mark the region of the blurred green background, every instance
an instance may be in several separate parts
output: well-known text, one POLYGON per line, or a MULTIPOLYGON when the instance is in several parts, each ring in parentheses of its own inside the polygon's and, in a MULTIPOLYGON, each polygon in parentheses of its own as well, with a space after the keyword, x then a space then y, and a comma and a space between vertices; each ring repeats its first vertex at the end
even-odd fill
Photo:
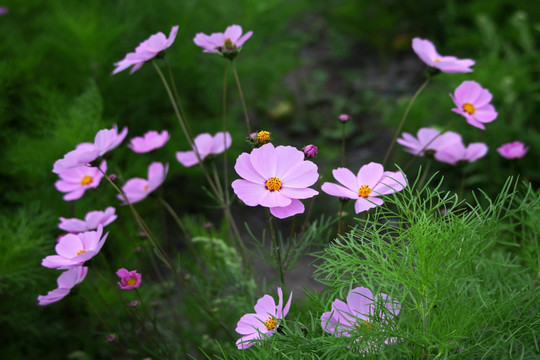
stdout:
MULTIPOLYGON (((63 358, 82 349, 90 357, 108 356, 106 344, 81 301, 64 301, 60 305, 38 308, 36 297, 54 288, 57 273, 40 266, 41 259, 53 251, 58 217, 83 216, 89 210, 104 208, 115 200, 112 190, 99 188, 100 197, 90 191, 76 203, 66 203, 54 186, 57 176, 51 172, 53 163, 81 141, 90 141, 98 130, 116 125, 129 127, 129 138, 151 130, 169 129, 171 141, 154 155, 134 155, 125 145, 114 151, 108 168, 122 179, 145 175, 150 160, 171 163, 165 186, 166 197, 180 212, 209 213, 204 194, 200 186, 204 179, 198 170, 182 168, 173 157, 176 151, 188 149, 165 92, 150 63, 132 75, 125 71, 112 77, 113 64, 158 30, 168 35, 172 25, 180 25, 178 36, 166 53, 194 133, 221 131, 221 105, 225 60, 214 54, 205 54, 191 41, 197 32, 220 32, 232 23, 254 32, 236 61, 254 128, 272 131, 276 143, 302 147, 311 143, 319 146, 320 155, 315 161, 324 180, 331 180, 331 170, 339 165, 341 130, 337 118, 340 113, 349 113, 352 119, 347 125, 347 166, 354 171, 369 161, 381 162, 394 131, 411 96, 424 80, 425 67, 411 49, 411 38, 418 36, 432 40, 441 54, 476 59, 473 74, 438 74, 414 106, 403 130, 414 134, 422 126, 444 127, 452 118, 450 93, 464 80, 476 80, 492 92, 499 117, 482 132, 459 120, 452 130, 460 132, 466 142, 486 142, 491 150, 485 158, 463 169, 437 164, 432 167, 446 177, 445 187, 456 190, 463 175, 467 190, 479 188, 494 196, 512 172, 539 185, 540 114, 540 4, 524 0, 433 1, 393 0, 370 1, 262 0, 106 1, 30 0, 2 2, 10 11, 0 18, 0 159, 0 225, 0 337, 2 358, 63 358), (496 153, 497 146, 519 139, 531 147, 528 155, 513 165, 496 153), (70 330, 87 326, 87 339, 70 330)), ((232 74, 228 74, 228 127, 234 138, 230 165, 239 153, 247 150, 243 117, 232 74)), ((132 262, 133 240, 120 239, 106 251, 114 266, 132 262)), ((411 158, 397 145, 390 161, 403 167, 411 158)), ((148 203, 141 211, 151 213, 156 210, 148 203)))

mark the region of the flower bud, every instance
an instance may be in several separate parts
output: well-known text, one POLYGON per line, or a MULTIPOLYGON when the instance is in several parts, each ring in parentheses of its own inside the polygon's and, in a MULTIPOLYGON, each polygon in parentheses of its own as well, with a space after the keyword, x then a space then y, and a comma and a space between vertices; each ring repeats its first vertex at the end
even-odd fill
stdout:
POLYGON ((349 115, 347 114, 341 114, 339 117, 339 121, 343 123, 345 123, 349 121, 349 115))
POLYGON ((316 157, 318 153, 318 147, 312 144, 309 144, 304 147, 303 150, 306 159, 307 158, 312 158, 316 157))

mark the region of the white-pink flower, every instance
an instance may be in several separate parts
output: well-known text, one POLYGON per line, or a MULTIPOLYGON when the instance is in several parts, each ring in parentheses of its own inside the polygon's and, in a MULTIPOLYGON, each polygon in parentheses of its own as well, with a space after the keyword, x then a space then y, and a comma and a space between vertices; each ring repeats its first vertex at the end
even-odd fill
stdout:
POLYGON ((87 274, 88 268, 81 266, 76 266, 62 273, 57 279, 57 283, 58 287, 51 291, 49 291, 47 295, 39 295, 37 299, 40 306, 44 306, 58 301, 62 299, 69 294, 69 293, 74 286, 82 282, 85 278, 87 274))
POLYGON ((116 67, 112 73, 113 75, 126 69, 133 66, 129 74, 131 74, 140 69, 145 62, 155 57, 160 53, 172 45, 176 37, 179 27, 178 25, 172 27, 168 38, 161 32, 154 34, 144 41, 139 44, 135 50, 135 52, 129 53, 125 56, 125 58, 119 61, 114 64, 116 67))
POLYGON ((425 153, 435 153, 439 149, 455 142, 461 142, 461 136, 455 132, 449 131, 446 132, 441 135, 440 131, 432 128, 422 128, 418 130, 416 138, 412 135, 406 132, 402 134, 402 138, 397 139, 397 142, 405 147, 404 150, 414 155, 424 156, 425 153))
POLYGON ((132 138, 130 144, 128 145, 134 152, 139 153, 145 153, 162 147, 166 144, 170 137, 168 132, 164 129, 160 134, 156 131, 149 131, 141 137, 136 137, 132 138))
POLYGON ((424 62, 429 66, 438 69, 443 72, 448 73, 464 73, 473 71, 470 67, 474 65, 475 61, 471 59, 459 59, 453 56, 443 56, 439 54, 431 41, 417 37, 412 40, 412 46, 414 51, 420 58, 424 62))
POLYGON ((500 146, 497 150, 499 154, 503 157, 507 159, 512 159, 523 158, 530 148, 520 141, 515 141, 510 143, 506 143, 500 146))
POLYGON ((310 161, 305 161, 303 152, 291 146, 279 146, 275 147, 270 142, 258 148, 253 149, 251 153, 243 153, 236 159, 235 170, 243 178, 233 181, 232 186, 236 195, 248 206, 262 206, 270 208, 270 213, 274 216, 281 219, 304 212, 305 208, 300 199, 306 199, 315 196, 318 192, 310 188, 318 179, 317 165, 310 161))
POLYGON ((63 230, 70 233, 78 233, 87 231, 97 229, 98 225, 106 226, 113 222, 117 217, 114 207, 107 207, 105 211, 91 211, 87 213, 84 220, 82 220, 75 218, 68 218, 60 217, 60 223, 58 227, 63 230))
POLYGON ((333 176, 341 185, 333 183, 327 182, 323 184, 321 189, 327 194, 341 198, 347 198, 355 200, 355 212, 359 213, 383 204, 383 200, 378 196, 390 194, 402 190, 407 184, 403 175, 400 171, 394 172, 384 171, 383 166, 377 163, 372 162, 361 167, 356 176, 348 168, 340 168, 333 170, 333 176))
POLYGON ((488 150, 488 146, 483 143, 471 143, 467 147, 461 142, 455 143, 441 149, 435 153, 435 159, 442 162, 448 163, 452 165, 458 165, 461 163, 468 163, 473 162, 483 157, 487 154, 488 150))
POLYGON ((97 188, 107 169, 106 161, 102 161, 99 167, 82 166, 66 170, 58 174, 61 179, 55 182, 55 186, 58 191, 66 193, 63 197, 64 200, 69 201, 81 198, 87 189, 93 188, 97 188))
POLYGON ((490 103, 492 99, 492 95, 489 90, 485 89, 478 83, 474 81, 463 81, 456 89, 453 95, 449 94, 457 107, 451 110, 465 117, 467 122, 471 125, 484 130, 485 128, 484 123, 492 122, 497 118, 498 114, 495 109, 490 103))
POLYGON ((50 268, 67 269, 83 265, 88 260, 97 255, 104 244, 109 233, 106 233, 102 238, 103 230, 103 226, 99 225, 96 231, 89 231, 77 234, 68 234, 62 237, 58 242, 55 248, 57 255, 52 255, 48 256, 42 260, 42 266, 50 268))
POLYGON ((238 25, 232 25, 227 27, 224 33, 212 33, 210 36, 203 33, 198 33, 193 40, 196 45, 202 47, 204 52, 221 54, 226 57, 230 58, 234 58, 237 54, 239 50, 248 39, 252 36, 253 32, 250 31, 242 35, 242 27, 238 25))
POLYGON ((203 160, 210 155, 216 155, 222 153, 231 146, 232 140, 231 135, 227 132, 218 132, 213 136, 208 133, 203 133, 196 136, 194 140, 194 150, 190 151, 186 151, 176 152, 176 158, 184 167, 190 167, 198 163, 199 160, 195 151, 197 151, 200 159, 203 160))
MULTIPOLYGON (((138 202, 146 198, 149 194, 155 190, 164 182, 168 169, 168 164, 163 165, 161 162, 152 162, 148 168, 148 179, 137 178, 133 178, 127 181, 122 188, 123 191, 131 204, 138 202)), ((120 194, 116 196, 121 200, 123 205, 127 205, 124 199, 120 194)))

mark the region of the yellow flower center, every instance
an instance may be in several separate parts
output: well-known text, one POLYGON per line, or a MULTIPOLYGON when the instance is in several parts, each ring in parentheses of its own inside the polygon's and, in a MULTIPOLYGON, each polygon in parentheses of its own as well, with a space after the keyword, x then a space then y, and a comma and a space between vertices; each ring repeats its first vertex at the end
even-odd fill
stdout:
POLYGON ((368 197, 372 191, 368 185, 361 185, 358 191, 358 196, 365 198, 369 198, 368 197))
POLYGON ((443 60, 440 59, 436 59, 432 62, 437 63, 441 61, 443 60))
POLYGON ((227 50, 232 50, 236 49, 236 47, 232 42, 230 38, 226 38, 224 41, 224 48, 227 50))
POLYGON ((277 321, 274 317, 270 317, 269 319, 264 322, 264 326, 269 330, 271 330, 275 329, 276 325, 277 325, 277 321))
POLYGON ((465 103, 463 106, 463 110, 469 114, 471 114, 471 115, 475 113, 475 108, 473 104, 469 103, 465 103))
POLYGON ((281 189, 282 187, 282 183, 280 179, 276 177, 272 177, 266 181, 265 186, 269 191, 277 191, 281 189))
POLYGON ((148 184, 147 184, 143 187, 144 191, 148 191, 148 184))
POLYGON ((91 176, 85 175, 82 179, 80 183, 81 185, 85 186, 91 183, 93 179, 91 176))
POLYGON ((130 277, 127 282, 127 285, 130 286, 136 285, 137 281, 137 279, 132 277, 130 277))
POLYGON ((356 325, 360 330, 365 331, 371 330, 371 328, 369 320, 362 320, 356 325))
POLYGON ((257 133, 257 143, 261 144, 265 144, 269 142, 270 140, 270 132, 266 131, 261 131, 257 133))
POLYGON ((79 255, 87 252, 87 250, 83 249, 79 250, 76 254, 77 255, 79 255))

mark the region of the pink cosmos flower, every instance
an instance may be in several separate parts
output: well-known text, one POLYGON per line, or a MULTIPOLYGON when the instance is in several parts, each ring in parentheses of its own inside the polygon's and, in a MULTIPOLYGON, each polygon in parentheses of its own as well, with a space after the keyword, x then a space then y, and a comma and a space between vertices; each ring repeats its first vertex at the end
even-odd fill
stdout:
POLYGON ((513 142, 504 144, 497 149, 498 153, 502 156, 507 159, 514 159, 521 158, 528 152, 529 148, 523 143, 519 141, 515 141, 513 142))
POLYGON ((74 286, 82 282, 85 278, 87 274, 88 268, 81 266, 76 266, 64 272, 58 277, 57 282, 58 287, 56 289, 49 291, 47 295, 38 295, 38 301, 39 305, 44 306, 58 301, 62 299, 69 294, 69 293, 74 286))
POLYGON ((176 152, 176 158, 184 167, 191 167, 199 162, 195 150, 197 151, 201 160, 204 160, 207 156, 220 154, 231 146, 232 140, 231 136, 229 132, 218 132, 213 136, 208 133, 204 133, 197 135, 194 139, 194 145, 195 149, 191 151, 186 151, 176 152))
POLYGON ((484 124, 492 121, 497 118, 498 114, 490 103, 492 99, 492 94, 486 89, 482 88, 480 84, 474 81, 464 81, 455 90, 454 95, 450 94, 451 97, 457 107, 451 110, 465 117, 468 123, 476 127, 484 130, 485 128, 484 124))
POLYGON ((78 234, 67 234, 59 240, 55 248, 58 255, 52 255, 48 256, 42 260, 42 266, 50 268, 67 269, 83 265, 88 260, 95 256, 100 250, 104 244, 109 233, 106 233, 102 238, 103 230, 103 225, 98 225, 97 231, 89 231, 78 234))
POLYGON ((85 142, 77 145, 76 149, 66 154, 63 158, 56 161, 53 168, 53 172, 58 174, 67 170, 86 165, 101 156, 115 148, 122 142, 127 135, 128 130, 125 126, 120 134, 115 124, 112 129, 105 129, 98 131, 94 139, 94 143, 89 143, 85 142))
MULTIPOLYGON (((164 182, 168 169, 168 164, 163 165, 161 162, 152 162, 148 168, 148 179, 137 178, 133 178, 127 181, 122 188, 130 203, 133 204, 146 198, 149 194, 155 190, 164 182)), ((120 195, 116 196, 126 205, 124 198, 120 195)))
POLYGON ((129 74, 131 74, 140 69, 145 62, 155 57, 172 45, 176 37, 179 27, 178 25, 172 27, 168 38, 161 32, 154 34, 144 41, 139 44, 135 50, 135 52, 129 53, 125 56, 125 58, 119 61, 114 64, 116 67, 112 73, 113 75, 126 69, 133 66, 129 74))
POLYGON ((138 137, 132 138, 130 144, 128 145, 134 152, 139 153, 145 153, 163 147, 170 137, 169 134, 166 130, 163 130, 160 134, 156 131, 150 131, 145 133, 143 137, 138 137))
POLYGON ((81 198, 87 189, 92 188, 97 188, 107 169, 106 161, 102 161, 99 168, 95 167, 85 166, 69 169, 64 171, 59 174, 60 179, 54 183, 58 191, 68 193, 62 197, 64 200, 69 201, 81 198))
POLYGON ((424 62, 429 66, 446 73, 464 73, 474 71, 469 67, 474 65, 475 61, 471 59, 459 59, 453 56, 441 56, 436 50, 432 42, 417 37, 412 40, 412 46, 414 51, 420 58, 424 62))
POLYGON ((304 212, 304 206, 299 200, 313 197, 319 193, 315 190, 307 188, 316 182, 318 178, 317 166, 313 162, 304 160, 304 153, 291 146, 279 146, 275 147, 270 142, 258 148, 253 149, 251 153, 243 153, 236 159, 235 170, 243 178, 235 180, 232 184, 235 193, 247 206, 255 206, 259 205, 270 208, 270 213, 274 216, 281 219, 304 212))
POLYGON ((252 36, 253 32, 250 31, 242 35, 242 27, 238 25, 232 25, 227 27, 224 33, 212 33, 210 36, 203 33, 198 33, 193 40, 196 45, 203 48, 203 52, 212 53, 218 53, 229 58, 234 58, 245 42, 252 36))
POLYGON ((5 15, 9 13, 9 8, 5 6, 0 6, 0 16, 5 15))
POLYGON ((117 216, 115 213, 115 207, 107 207, 105 211, 92 211, 87 213, 84 220, 76 219, 78 218, 71 218, 67 219, 62 217, 59 218, 60 220, 59 228, 67 232, 72 233, 78 233, 87 231, 97 229, 98 225, 102 225, 104 227, 116 220, 117 216))
POLYGON ((359 213, 383 204, 383 200, 377 196, 390 194, 402 190, 407 184, 403 175, 400 171, 394 172, 384 171, 383 166, 377 163, 372 162, 361 167, 356 176, 348 169, 344 168, 340 168, 333 170, 333 177, 343 185, 327 182, 323 184, 321 189, 327 194, 341 198, 355 199, 355 212, 359 213))
POLYGON ((135 270, 131 271, 126 270, 125 268, 120 268, 116 273, 121 279, 121 281, 117 282, 121 289, 125 290, 129 290, 139 288, 141 281, 142 275, 135 270))
POLYGON ((349 116, 348 114, 341 114, 338 119, 339 119, 340 122, 344 123, 348 122, 350 117, 349 116))
POLYGON ((482 143, 472 143, 467 147, 461 142, 457 143, 450 144, 450 145, 440 149, 435 154, 435 159, 442 162, 448 163, 452 165, 457 165, 461 163, 473 162, 483 157, 487 154, 488 148, 486 144, 482 143))
POLYGON ((425 153, 434 153, 439 149, 449 144, 457 142, 461 142, 461 136, 454 132, 448 131, 441 135, 439 130, 428 128, 420 128, 417 133, 417 138, 406 132, 402 134, 402 138, 397 139, 397 142, 405 147, 404 150, 414 155, 424 156, 425 153))
POLYGON ((258 300, 254 308, 255 313, 244 314, 237 324, 236 332, 243 335, 236 343, 238 349, 246 349, 257 343, 255 340, 260 340, 266 337, 272 336, 280 324, 280 320, 284 318, 289 311, 292 299, 292 291, 285 307, 283 307, 283 294, 281 288, 278 286, 278 304, 276 305, 274 298, 269 295, 265 295, 258 300))
MULTIPOLYGON (((323 313, 321 317, 321 325, 323 330, 338 337, 344 336, 349 337, 371 331, 372 326, 374 321, 379 321, 380 318, 385 324, 388 316, 397 316, 400 311, 400 304, 386 295, 382 293, 374 297, 370 289, 363 287, 357 287, 349 292, 346 303, 338 299, 333 302, 331 307, 331 311, 323 313), (376 304, 382 305, 380 310, 376 304)), ((393 338, 391 339, 386 339, 385 343, 397 341, 393 338)))

